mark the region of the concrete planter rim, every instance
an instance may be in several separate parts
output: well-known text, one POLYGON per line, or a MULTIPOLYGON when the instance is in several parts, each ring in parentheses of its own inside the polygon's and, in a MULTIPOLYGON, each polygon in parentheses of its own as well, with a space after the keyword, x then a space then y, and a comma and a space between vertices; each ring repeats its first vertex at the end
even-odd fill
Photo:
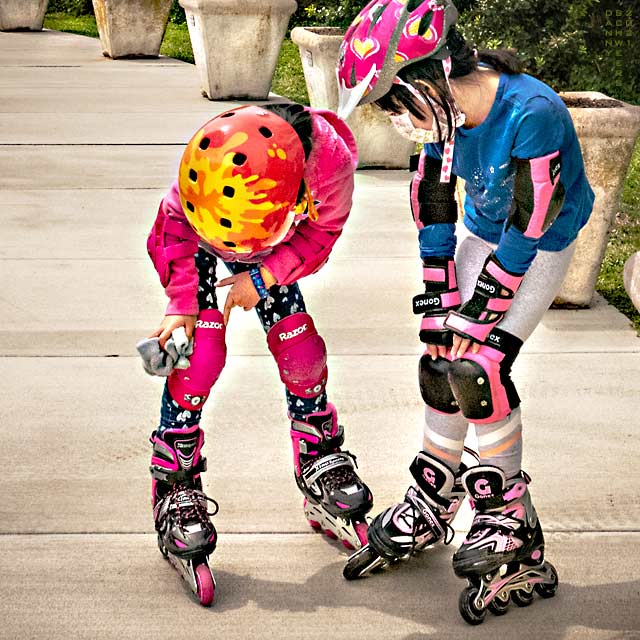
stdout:
POLYGON ((297 8, 297 2, 294 0, 179 0, 179 4, 185 9, 190 11, 208 15, 213 14, 234 14, 239 15, 248 14, 265 13, 266 8, 279 13, 293 13, 297 8))

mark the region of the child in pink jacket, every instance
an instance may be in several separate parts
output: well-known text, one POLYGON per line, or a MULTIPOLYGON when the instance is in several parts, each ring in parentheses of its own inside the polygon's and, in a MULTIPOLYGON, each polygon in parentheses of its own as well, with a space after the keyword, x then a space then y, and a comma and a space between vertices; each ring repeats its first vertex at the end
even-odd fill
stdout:
POLYGON ((218 538, 207 511, 200 474, 206 467, 201 453, 204 437, 199 425, 202 408, 226 362, 225 330, 232 307, 255 308, 285 387, 291 430, 296 483, 305 497, 305 513, 311 525, 343 540, 344 546, 357 547, 366 542, 364 516, 372 506, 371 492, 356 474, 353 456, 341 449, 345 437, 334 406, 326 400, 327 356, 324 342, 307 310, 297 281, 324 266, 350 212, 357 156, 355 141, 347 126, 334 114, 287 103, 238 107, 214 117, 194 135, 183 155, 178 178, 160 204, 157 218, 148 240, 148 249, 169 300, 165 317, 151 338, 138 345, 148 373, 168 376, 162 400, 159 427, 152 433, 152 501, 160 548, 181 571, 205 605, 211 603, 215 586, 206 561, 218 538), (233 275, 216 283, 217 260, 224 262, 233 275), (229 286, 222 312, 216 293, 229 286))

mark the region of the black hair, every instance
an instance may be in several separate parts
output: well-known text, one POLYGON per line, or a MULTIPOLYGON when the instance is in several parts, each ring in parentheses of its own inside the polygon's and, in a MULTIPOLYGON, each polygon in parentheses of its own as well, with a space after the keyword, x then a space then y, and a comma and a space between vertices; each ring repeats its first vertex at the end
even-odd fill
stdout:
MULTIPOLYGON (((312 149, 312 125, 310 113, 301 104, 285 102, 275 103, 270 102, 259 105, 265 109, 279 116, 289 123, 296 132, 301 141, 305 156, 305 160, 308 160, 312 149)), ((299 188, 296 202, 300 204, 306 193, 306 188, 304 179, 302 179, 299 188)))
MULTIPOLYGON (((522 72, 521 64, 513 50, 507 49, 474 51, 458 30, 453 25, 447 34, 446 47, 450 53, 452 66, 449 78, 453 79, 465 77, 477 69, 479 63, 487 64, 499 72, 514 75, 522 72)), ((451 138, 454 130, 451 106, 453 99, 446 80, 441 59, 427 58, 411 64, 401 69, 398 75, 402 80, 416 89, 425 99, 439 128, 440 126, 431 102, 436 102, 445 112, 447 119, 447 138, 451 138)), ((395 83, 384 96, 375 101, 376 105, 388 113, 398 115, 406 111, 418 118, 422 118, 423 114, 418 105, 415 97, 407 87, 395 83)))
POLYGON ((260 107, 277 115, 289 123, 296 132, 301 141, 305 155, 307 161, 312 149, 312 128, 311 113, 300 104, 287 102, 280 102, 274 103, 270 102, 259 105, 260 107))

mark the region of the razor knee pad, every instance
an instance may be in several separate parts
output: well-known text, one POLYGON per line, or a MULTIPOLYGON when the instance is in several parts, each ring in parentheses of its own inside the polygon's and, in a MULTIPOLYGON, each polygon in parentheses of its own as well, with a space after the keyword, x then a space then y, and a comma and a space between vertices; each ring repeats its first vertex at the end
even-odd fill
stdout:
POLYGON ((448 379, 454 396, 465 418, 476 423, 488 423, 503 419, 520 404, 520 400, 510 376, 511 368, 522 344, 521 340, 514 336, 498 329, 494 329, 476 354, 468 350, 461 358, 449 364, 448 379))
POLYGON ((271 327, 267 335, 268 346, 276 361, 282 381, 290 392, 301 397, 314 397, 318 395, 325 389, 328 375, 327 364, 327 354, 324 340, 318 334, 310 315, 300 312, 284 318, 271 327))
POLYGON ((200 409, 204 404, 211 389, 217 380, 224 366, 226 360, 225 327, 222 313, 216 309, 206 309, 199 313, 195 328, 193 354, 189 357, 190 365, 186 370, 175 369, 168 378, 168 385, 172 398, 182 407, 188 409, 200 409))
POLYGON ((420 390, 424 401, 430 408, 439 413, 446 414, 456 414, 460 410, 448 379, 448 374, 451 363, 447 358, 439 357, 434 361, 429 354, 425 353, 421 358, 419 364, 419 378, 420 390))

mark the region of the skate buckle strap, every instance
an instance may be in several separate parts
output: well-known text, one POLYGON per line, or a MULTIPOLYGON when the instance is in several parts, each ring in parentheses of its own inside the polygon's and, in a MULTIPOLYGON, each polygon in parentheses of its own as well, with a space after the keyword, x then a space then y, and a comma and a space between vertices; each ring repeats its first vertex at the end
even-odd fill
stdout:
POLYGON ((206 458, 201 457, 197 464, 187 470, 183 470, 175 471, 164 468, 157 465, 151 465, 149 469, 153 478, 157 480, 171 484, 178 484, 192 479, 196 475, 205 471, 207 468, 206 458))
POLYGON ((347 466, 353 469, 354 465, 351 456, 346 452, 338 452, 318 458, 302 471, 303 478, 306 484, 311 485, 320 477, 329 471, 335 469, 342 467, 347 466))
POLYGON ((313 451, 317 451, 324 454, 327 453, 333 453, 344 444, 344 427, 339 424, 336 434, 331 437, 323 435, 321 440, 318 442, 309 442, 302 437, 299 439, 299 451, 304 454, 309 454, 309 450, 313 451))
POLYGON ((437 539, 445 536, 446 530, 442 524, 440 515, 432 507, 427 501, 423 499, 418 490, 414 487, 410 487, 406 494, 405 499, 408 502, 415 508, 416 508, 433 532, 437 539))

